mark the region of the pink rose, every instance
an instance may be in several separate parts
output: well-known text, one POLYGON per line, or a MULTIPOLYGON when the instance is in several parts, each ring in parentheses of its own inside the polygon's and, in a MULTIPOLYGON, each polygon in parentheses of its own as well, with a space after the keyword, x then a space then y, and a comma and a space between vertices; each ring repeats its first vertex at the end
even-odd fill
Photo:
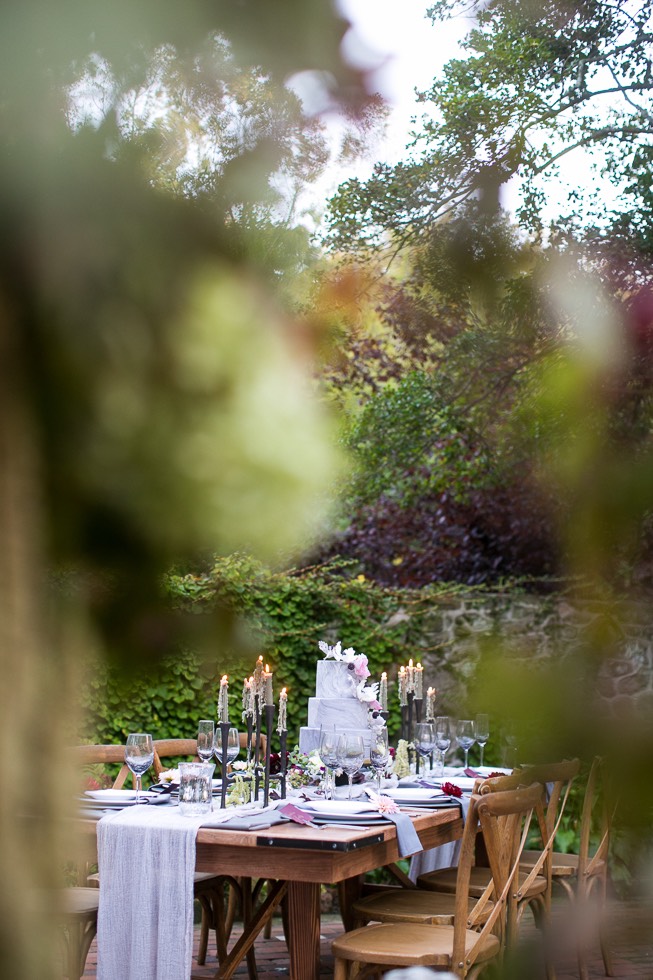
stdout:
POLYGON ((364 679, 370 676, 370 672, 367 665, 368 663, 367 655, 361 654, 354 659, 354 672, 357 677, 361 679, 364 679))

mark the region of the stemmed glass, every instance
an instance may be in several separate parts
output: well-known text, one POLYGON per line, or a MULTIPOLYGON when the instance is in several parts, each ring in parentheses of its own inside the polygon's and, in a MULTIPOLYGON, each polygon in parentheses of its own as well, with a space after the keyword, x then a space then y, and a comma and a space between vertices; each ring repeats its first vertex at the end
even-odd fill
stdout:
POLYGON ((426 759, 432 752, 435 746, 435 732, 432 722, 418 722, 415 727, 414 743, 416 751, 423 760, 423 767, 425 770, 426 764, 426 759))
POLYGON ((435 746, 440 754, 439 766, 441 767, 441 775, 444 775, 444 767, 445 755, 451 744, 451 731, 450 720, 448 716, 437 716, 434 727, 435 735, 435 746))
POLYGON ((153 740, 151 734, 141 733, 130 733, 127 738, 125 750, 125 762, 135 778, 136 786, 136 803, 140 803, 141 785, 142 776, 152 765, 154 758, 153 740))
POLYGON ((352 784, 353 776, 361 769, 365 756, 364 745, 362 735, 344 734, 339 737, 337 756, 337 760, 338 764, 347 775, 349 784, 348 800, 352 799, 352 784))
POLYGON ((464 768, 468 769, 468 756, 469 750, 475 742, 475 735, 474 720, 463 719, 458 721, 456 729, 456 739, 458 746, 464 750, 465 755, 464 764, 464 768))
POLYGON ((480 761, 479 765, 483 767, 483 757, 485 745, 489 739, 490 732, 489 717, 488 713, 480 713, 476 715, 475 724, 475 731, 476 741, 480 748, 480 761))
POLYGON ((334 727, 333 731, 322 731, 320 740, 319 755, 325 767, 325 799, 332 799, 334 794, 334 783, 333 770, 338 766, 338 749, 339 735, 334 727))
POLYGON ((214 746, 215 728, 213 720, 200 720, 198 724, 197 745, 197 754, 202 762, 208 762, 212 757, 214 753, 214 746))
POLYGON ((372 730, 370 741, 370 765, 374 769, 377 782, 377 792, 381 795, 381 787, 382 775, 386 768, 389 756, 388 734, 387 730, 384 726, 383 728, 372 730))
MULTIPOLYGON (((237 758, 240 748, 239 731, 234 727, 230 727, 228 731, 227 742, 227 763, 228 765, 237 758)), ((214 750, 216 758, 222 767, 223 763, 223 751, 222 730, 219 725, 215 730, 214 741, 214 750)))

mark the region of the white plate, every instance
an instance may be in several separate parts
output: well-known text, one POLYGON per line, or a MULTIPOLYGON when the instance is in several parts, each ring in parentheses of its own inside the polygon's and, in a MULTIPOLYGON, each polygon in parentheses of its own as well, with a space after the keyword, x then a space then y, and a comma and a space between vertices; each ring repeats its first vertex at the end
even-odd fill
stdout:
MULTIPOLYGON (((136 801, 136 792, 132 790, 104 789, 106 790, 85 791, 85 795, 94 801, 103 803, 105 805, 118 804, 123 806, 136 801)), ((155 799, 160 795, 157 793, 142 792, 140 797, 151 799, 155 799)))
POLYGON ((432 800, 443 795, 441 791, 437 789, 423 788, 400 788, 396 789, 388 789, 383 794, 398 802, 402 802, 409 801, 414 802, 419 800, 420 802, 432 800))
POLYGON ((369 802, 365 800, 342 800, 320 801, 316 800, 301 803, 301 808, 307 810, 322 814, 327 812, 331 815, 344 815, 374 813, 378 813, 378 809, 369 802))

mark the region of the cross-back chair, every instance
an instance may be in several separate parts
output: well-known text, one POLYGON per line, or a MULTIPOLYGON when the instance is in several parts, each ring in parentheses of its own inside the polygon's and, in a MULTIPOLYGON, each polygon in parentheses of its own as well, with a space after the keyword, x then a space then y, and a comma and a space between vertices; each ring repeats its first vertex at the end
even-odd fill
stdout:
MULTIPOLYGON (((606 976, 613 976, 612 958, 604 928, 605 906, 608 881, 608 857, 613 808, 606 785, 604 760, 597 756, 591 765, 584 796, 580 822, 579 854, 560 853, 552 849, 550 856, 552 881, 562 887, 579 915, 579 921, 582 927, 577 933, 578 938, 577 953, 580 979, 588 980, 586 931, 585 927, 588 921, 593 920, 599 924, 599 940, 606 976), (596 901, 596 915, 588 916, 586 912, 591 901, 596 901), (592 832, 595 827, 598 831, 598 842, 592 847, 592 832)), ((522 868, 530 870, 540 859, 540 851, 526 850, 522 856, 522 868)))
MULTIPOLYGON (((400 930, 393 922, 366 926, 347 933, 332 943, 335 960, 334 980, 346 980, 350 977, 382 976, 385 971, 393 967, 422 966, 454 972, 458 977, 476 978, 485 967, 501 953, 514 894, 514 883, 532 814, 541 796, 541 785, 535 784, 526 788, 472 797, 463 834, 455 895, 455 908, 453 926, 404 921, 400 930), (476 834, 479 824, 491 864, 494 901, 482 927, 478 932, 469 928, 469 886, 473 866, 476 834)), ((488 893, 480 901, 490 902, 488 893)))

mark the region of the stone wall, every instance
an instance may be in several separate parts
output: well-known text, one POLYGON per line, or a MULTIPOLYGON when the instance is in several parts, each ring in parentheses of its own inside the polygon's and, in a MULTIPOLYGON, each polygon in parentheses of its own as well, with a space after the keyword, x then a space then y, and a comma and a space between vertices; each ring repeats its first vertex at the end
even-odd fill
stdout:
MULTIPOLYGON (((471 593, 433 605, 427 613, 421 611, 420 648, 414 652, 425 666, 425 677, 439 690, 439 702, 450 709, 463 702, 485 650, 500 649, 502 657, 523 664, 543 664, 554 659, 582 658, 591 665, 596 693, 611 714, 618 715, 634 707, 653 714, 653 612, 646 603, 617 606, 592 602, 573 602, 564 597, 471 593)), ((405 619, 408 625, 410 614, 402 610, 393 620, 405 619)))

